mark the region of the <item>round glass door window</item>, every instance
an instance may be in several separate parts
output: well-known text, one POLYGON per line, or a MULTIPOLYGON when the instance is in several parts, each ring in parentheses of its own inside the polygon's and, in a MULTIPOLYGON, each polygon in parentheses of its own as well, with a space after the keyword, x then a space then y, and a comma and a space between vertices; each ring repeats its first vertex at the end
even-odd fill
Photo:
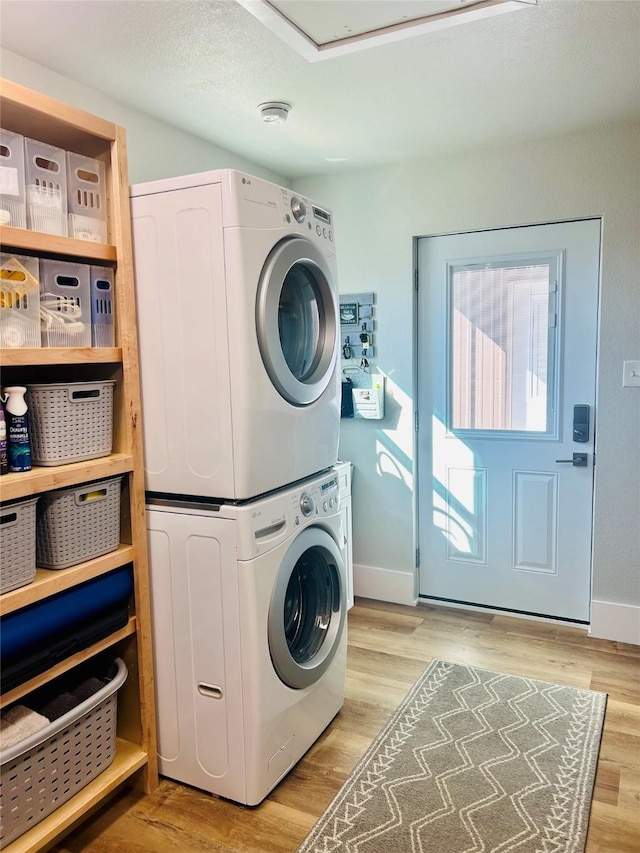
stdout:
POLYGON ((337 356, 337 308, 331 273, 324 257, 307 239, 295 236, 281 241, 271 252, 263 269, 258 289, 256 308, 256 323, 259 347, 264 365, 275 388, 288 402, 298 406, 308 405, 318 399, 330 383, 335 369, 337 356))
POLYGON ((344 628, 346 607, 341 554, 328 532, 319 528, 307 528, 296 539, 285 556, 273 591, 269 614, 268 630, 270 653, 275 670, 282 681, 289 686, 298 689, 311 685, 326 672, 338 649, 344 628))

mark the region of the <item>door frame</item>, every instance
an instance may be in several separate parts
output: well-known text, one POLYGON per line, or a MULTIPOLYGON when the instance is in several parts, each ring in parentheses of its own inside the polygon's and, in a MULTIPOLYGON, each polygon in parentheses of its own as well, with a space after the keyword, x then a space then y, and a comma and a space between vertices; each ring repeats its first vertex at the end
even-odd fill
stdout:
POLYGON ((420 473, 418 464, 420 431, 419 426, 420 369, 418 354, 419 326, 419 306, 420 290, 418 260, 418 246, 420 240, 442 237, 459 236, 549 225, 560 225, 568 223, 598 219, 600 226, 600 239, 596 320, 594 410, 593 427, 594 431, 593 448, 593 479, 591 509, 590 587, 590 617, 593 598, 593 565, 595 524, 594 515, 597 480, 596 458, 598 450, 597 413, 599 405, 600 345, 602 283, 603 215, 569 217, 521 224, 473 228, 416 235, 412 239, 413 298, 412 303, 412 354, 413 376, 412 391, 414 419, 413 442, 413 492, 412 501, 413 521, 414 583, 413 587, 414 597, 418 604, 440 604, 449 608, 478 612, 505 614, 515 617, 566 625, 575 627, 578 623, 551 616, 543 616, 484 605, 452 601, 444 601, 420 595, 420 524, 419 487, 420 473))

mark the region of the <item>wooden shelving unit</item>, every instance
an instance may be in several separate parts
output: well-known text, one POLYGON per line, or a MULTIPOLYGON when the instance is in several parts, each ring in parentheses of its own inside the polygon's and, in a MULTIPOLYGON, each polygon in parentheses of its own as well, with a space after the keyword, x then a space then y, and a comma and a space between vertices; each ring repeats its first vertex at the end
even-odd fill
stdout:
POLYGON ((97 807, 121 785, 129 780, 147 766, 147 754, 137 745, 129 741, 118 739, 115 761, 99 776, 66 803, 24 835, 5 848, 6 853, 37 853, 48 848, 58 838, 70 829, 87 814, 97 807))
POLYGON ((38 570, 33 583, 0 596, 0 614, 6 615, 117 568, 133 564, 134 592, 128 624, 117 632, 2 696, 1 705, 5 707, 56 676, 106 650, 126 662, 130 676, 118 694, 118 736, 116 757, 112 765, 73 798, 4 849, 9 853, 24 853, 46 849, 124 783, 133 784, 150 793, 157 785, 157 768, 147 544, 146 538, 138 357, 125 132, 120 127, 14 83, 0 79, 0 111, 2 127, 62 148, 103 160, 107 169, 108 201, 108 244, 99 244, 9 227, 0 227, 1 251, 114 266, 115 274, 116 346, 107 348, 68 348, 0 349, 3 385, 28 382, 115 379, 113 438, 113 452, 109 457, 53 467, 40 467, 24 474, 10 474, 0 478, 0 498, 3 502, 122 473, 121 544, 115 552, 61 571, 38 570))

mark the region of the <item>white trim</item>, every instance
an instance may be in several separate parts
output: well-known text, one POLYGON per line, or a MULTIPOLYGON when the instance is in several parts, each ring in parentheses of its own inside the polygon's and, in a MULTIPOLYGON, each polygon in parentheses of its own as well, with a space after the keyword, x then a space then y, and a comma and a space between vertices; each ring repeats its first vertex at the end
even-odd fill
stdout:
POLYGON ((417 598, 415 592, 415 581, 414 574, 375 567, 366 566, 354 564, 353 569, 354 596, 412 606, 417 605, 417 598))
POLYGON ((592 600, 591 605, 591 623, 589 633, 591 637, 638 645, 640 645, 640 606, 628 605, 592 600))
POLYGON ((538 0, 484 0, 475 5, 382 28, 373 32, 349 37, 321 45, 317 44, 267 0, 238 0, 239 3, 307 61, 314 62, 359 51, 366 48, 388 43, 446 28, 462 23, 537 5, 538 0))

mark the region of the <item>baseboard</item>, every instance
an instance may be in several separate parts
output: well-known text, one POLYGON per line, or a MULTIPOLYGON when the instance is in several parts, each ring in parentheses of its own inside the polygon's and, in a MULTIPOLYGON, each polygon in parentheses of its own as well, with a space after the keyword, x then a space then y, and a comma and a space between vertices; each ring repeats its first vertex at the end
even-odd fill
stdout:
POLYGON ((620 642, 640 645, 640 607, 592 600, 591 605, 591 619, 589 635, 595 638, 600 638, 620 642))
MULTIPOLYGON (((415 592, 413 574, 375 567, 354 564, 353 569, 354 594, 359 597, 413 606, 419 602, 415 592)), ((588 632, 591 637, 632 644, 640 645, 640 607, 593 600, 591 604, 591 618, 588 632)), ((448 603, 442 606, 456 606, 448 603)), ((559 620, 552 620, 557 624, 559 620)))
POLYGON ((354 564, 353 571, 354 594, 359 597, 407 605, 416 605, 417 601, 414 578, 414 574, 375 567, 354 564))

